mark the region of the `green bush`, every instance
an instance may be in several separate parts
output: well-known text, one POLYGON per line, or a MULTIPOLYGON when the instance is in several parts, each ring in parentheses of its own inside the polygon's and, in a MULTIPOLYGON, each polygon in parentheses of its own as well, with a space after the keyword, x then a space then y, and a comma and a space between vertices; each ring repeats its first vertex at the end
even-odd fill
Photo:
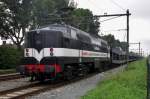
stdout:
POLYGON ((18 49, 10 45, 2 45, 4 46, 0 46, 0 69, 7 69, 16 68, 17 65, 19 65, 20 60, 23 55, 22 54, 22 50, 18 50, 18 49))

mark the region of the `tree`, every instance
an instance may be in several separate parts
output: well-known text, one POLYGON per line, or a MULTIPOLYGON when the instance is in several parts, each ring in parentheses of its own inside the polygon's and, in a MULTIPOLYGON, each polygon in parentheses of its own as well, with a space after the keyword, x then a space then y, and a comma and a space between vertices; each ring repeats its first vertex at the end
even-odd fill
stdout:
POLYGON ((19 51, 14 47, 11 45, 3 45, 1 46, 0 47, 0 69, 5 69, 16 68, 16 66, 18 66, 20 62, 21 57, 22 59, 23 50, 19 50, 19 51))
POLYGON ((87 9, 80 8, 76 9, 72 12, 70 18, 71 16, 72 20, 70 20, 70 23, 71 25, 76 27, 84 31, 88 32, 92 34, 98 34, 99 30, 99 24, 101 23, 99 23, 97 18, 94 18, 94 17, 93 13, 89 10, 87 9))
POLYGON ((119 40, 115 39, 114 35, 109 34, 107 35, 101 37, 101 38, 107 41, 109 46, 112 48, 119 47, 121 47, 125 52, 127 48, 127 42, 120 42, 119 40))
POLYGON ((30 19, 31 12, 32 0, 0 0, 1 4, 0 2, 0 27, 1 25, 0 30, 0 35, 3 37, 8 38, 12 40, 14 44, 16 44, 19 49, 21 48, 21 43, 23 42, 24 38, 24 33, 25 33, 27 28, 29 27, 30 19))
POLYGON ((60 17, 61 19, 61 14, 60 9, 67 7, 68 7, 69 0, 34 0, 33 4, 32 17, 32 28, 35 29, 33 28, 38 28, 38 27, 46 25, 55 23, 59 23, 61 22, 60 17))
POLYGON ((108 34, 110 35, 106 35, 102 36, 102 39, 106 40, 109 46, 111 47, 115 47, 114 41, 115 43, 115 39, 114 35, 108 34))

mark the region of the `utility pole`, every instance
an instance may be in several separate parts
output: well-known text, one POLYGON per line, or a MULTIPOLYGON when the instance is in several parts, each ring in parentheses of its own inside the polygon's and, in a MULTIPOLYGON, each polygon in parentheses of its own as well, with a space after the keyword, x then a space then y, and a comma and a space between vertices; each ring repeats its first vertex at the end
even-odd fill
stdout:
POLYGON ((129 54, 129 14, 130 16, 129 10, 126 11, 127 17, 127 52, 126 50, 127 54, 127 64, 128 66, 129 54))
POLYGON ((147 99, 150 99, 150 56, 148 56, 147 61, 147 99))
POLYGON ((111 14, 107 15, 109 14, 99 15, 93 16, 98 18, 101 17, 107 17, 120 16, 127 16, 127 45, 126 52, 127 58, 126 56, 127 63, 128 65, 129 55, 129 16, 132 14, 130 13, 129 12, 128 8, 125 14, 111 14))
POLYGON ((140 41, 139 43, 139 56, 140 54, 140 41))
POLYGON ((141 48, 140 54, 142 57, 142 50, 141 48))
POLYGON ((128 43, 131 44, 138 44, 139 46, 139 48, 136 50, 139 50, 139 54, 141 57, 141 48, 140 48, 141 43, 140 42, 138 43, 128 43))

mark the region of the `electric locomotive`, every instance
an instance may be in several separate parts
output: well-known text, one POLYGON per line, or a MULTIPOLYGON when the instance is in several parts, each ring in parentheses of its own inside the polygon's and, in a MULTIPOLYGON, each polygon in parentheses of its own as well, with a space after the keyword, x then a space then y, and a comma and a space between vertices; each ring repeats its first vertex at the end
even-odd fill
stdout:
POLYGON ((68 80, 71 79, 76 76, 80 76, 85 75, 89 72, 95 70, 100 70, 104 67, 102 66, 107 66, 106 64, 110 63, 110 49, 106 41, 102 39, 97 35, 93 35, 68 25, 57 24, 53 24, 48 26, 33 30, 26 33, 25 38, 24 58, 22 59, 22 63, 20 67, 20 73, 27 76, 31 76, 31 77, 36 79, 42 81, 46 79, 57 79, 61 77, 68 80))

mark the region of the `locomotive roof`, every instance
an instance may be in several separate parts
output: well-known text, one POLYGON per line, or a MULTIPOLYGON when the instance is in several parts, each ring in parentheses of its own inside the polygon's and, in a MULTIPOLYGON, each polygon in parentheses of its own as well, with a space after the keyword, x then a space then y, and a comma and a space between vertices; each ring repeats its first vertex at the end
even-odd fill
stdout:
POLYGON ((97 45, 101 45, 101 42, 106 45, 107 45, 107 41, 104 40, 99 37, 101 36, 91 34, 78 29, 69 25, 63 24, 50 24, 52 25, 45 26, 38 29, 32 31, 48 30, 55 31, 59 31, 63 33, 63 35, 70 37, 68 36, 71 36, 67 34, 69 29, 71 29, 75 31, 76 31, 77 35, 82 35, 86 37, 90 38, 92 43, 97 45))

